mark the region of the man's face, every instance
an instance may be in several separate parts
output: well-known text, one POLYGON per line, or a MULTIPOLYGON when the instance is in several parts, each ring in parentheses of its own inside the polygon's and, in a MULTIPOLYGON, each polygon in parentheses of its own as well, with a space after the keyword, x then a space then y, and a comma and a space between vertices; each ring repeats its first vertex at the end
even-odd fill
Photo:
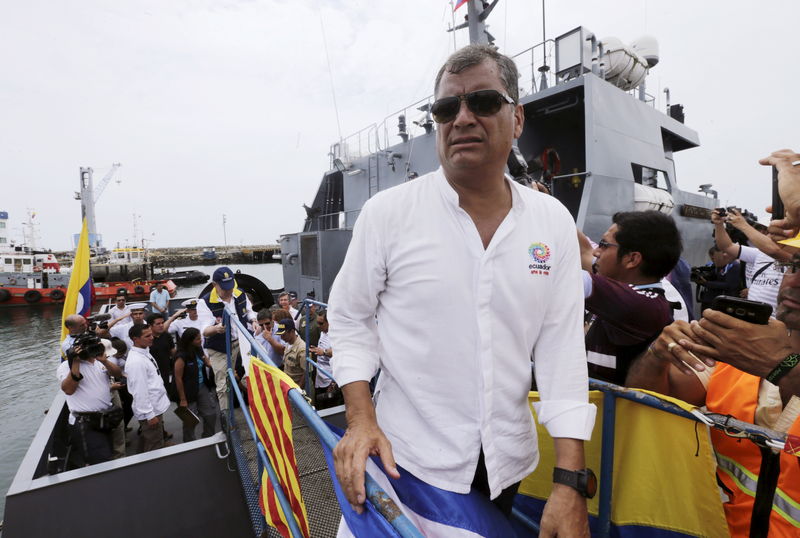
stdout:
POLYGON ((197 320, 198 316, 196 308, 189 308, 188 310, 187 308, 187 313, 190 320, 197 320))
POLYGON ((131 316, 130 316, 133 323, 137 325, 143 323, 144 321, 144 311, 140 310, 136 310, 136 311, 131 312, 131 316))
POLYGON ((164 320, 159 318, 154 320, 150 327, 151 327, 153 336, 158 336, 164 333, 164 320))
POLYGON ((156 288, 159 293, 162 292, 162 291, 164 287, 162 283, 158 283, 156 286, 156 288))
POLYGON ((788 269, 783 278, 778 295, 778 304, 776 312, 776 318, 786 324, 789 329, 800 329, 800 271, 793 273, 788 269))
POLYGON ((227 301, 232 297, 233 292, 233 288, 226 290, 222 288, 219 284, 215 282, 214 285, 218 295, 222 300, 227 301))
POLYGON ((328 323, 326 318, 322 316, 317 316, 317 324, 321 331, 326 332, 328 332, 328 323))
POLYGON ((124 309, 126 304, 126 301, 124 297, 120 297, 116 299, 116 306, 120 309, 124 309))
POLYGON ((291 345, 295 342, 297 335, 295 330, 286 330, 285 332, 281 337, 284 341, 291 345))
POLYGON ((618 229, 617 224, 613 224, 603 235, 601 239, 604 242, 594 250, 593 254, 596 259, 594 266, 595 272, 606 277, 619 280, 622 273, 623 267, 622 261, 618 259, 618 248, 616 238, 616 233, 618 229))
POLYGON ((133 342, 136 347, 142 348, 146 348, 151 346, 153 342, 153 335, 152 331, 149 327, 144 329, 141 336, 133 339, 133 342))
MULTIPOLYGON (((437 125, 437 154, 446 174, 450 174, 473 168, 494 165, 502 169, 507 160, 513 140, 521 134, 524 118, 521 106, 504 104, 497 113, 491 116, 478 116, 473 113, 462 99, 457 116, 450 122, 437 125)), ((442 76, 436 98, 457 96, 479 90, 493 89, 507 95, 507 91, 504 87, 499 75, 499 69, 494 61, 490 60, 466 69, 458 74, 446 72, 442 76)))
POLYGON ((725 267, 730 261, 729 256, 725 252, 717 250, 711 255, 711 259, 714 265, 719 268, 725 267))
POLYGON ((288 309, 290 305, 290 300, 288 296, 289 295, 279 296, 279 305, 280 305, 282 309, 287 310, 289 310, 288 309))
POLYGON ((76 322, 75 327, 70 332, 75 335, 83 333, 88 330, 88 321, 82 316, 80 316, 80 320, 76 322))
POLYGON ((258 323, 260 328, 264 331, 268 333, 271 333, 272 329, 272 319, 267 319, 259 320, 258 323))

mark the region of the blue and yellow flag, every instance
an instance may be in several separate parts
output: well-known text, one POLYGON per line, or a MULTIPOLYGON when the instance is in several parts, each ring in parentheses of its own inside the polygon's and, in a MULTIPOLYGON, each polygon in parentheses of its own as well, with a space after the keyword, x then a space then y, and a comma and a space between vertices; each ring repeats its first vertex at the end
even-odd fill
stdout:
POLYGON ((64 323, 69 315, 79 314, 85 317, 90 315, 93 301, 93 284, 90 271, 90 256, 87 221, 84 217, 78 245, 76 249, 68 287, 64 302, 62 317, 62 329, 60 343, 64 340, 69 332, 64 323))

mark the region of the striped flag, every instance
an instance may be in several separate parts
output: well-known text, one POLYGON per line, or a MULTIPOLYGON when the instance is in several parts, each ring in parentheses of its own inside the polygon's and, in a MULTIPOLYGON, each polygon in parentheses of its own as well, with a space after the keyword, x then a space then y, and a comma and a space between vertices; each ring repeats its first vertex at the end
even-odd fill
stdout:
MULTIPOLYGON (((310 536, 306 510, 301 493, 292 437, 292 418, 287 392, 293 388, 300 389, 284 372, 259 360, 250 360, 249 389, 250 411, 254 421, 258 437, 265 449, 301 531, 306 538, 310 536)), ((262 474, 262 484, 259 503, 267 523, 276 529, 286 538, 291 536, 286 518, 292 515, 282 513, 274 488, 265 469, 262 474)))
POLYGON ((62 329, 60 342, 64 341, 69 332, 64 323, 69 315, 79 314, 85 317, 90 315, 94 298, 94 289, 90 271, 90 256, 87 221, 84 217, 81 232, 75 254, 68 287, 64 301, 62 316, 62 329))
POLYGON ((453 9, 453 11, 457 10, 459 7, 466 3, 467 3, 468 0, 458 0, 456 4, 453 9))

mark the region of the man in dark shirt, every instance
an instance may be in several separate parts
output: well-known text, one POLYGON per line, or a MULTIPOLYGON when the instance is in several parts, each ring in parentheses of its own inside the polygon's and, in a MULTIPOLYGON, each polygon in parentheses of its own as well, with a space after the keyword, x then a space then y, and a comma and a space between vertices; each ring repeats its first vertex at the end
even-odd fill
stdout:
POLYGON ((584 270, 585 307, 592 315, 586 338, 587 357, 590 377, 623 385, 631 363, 660 333, 673 319, 671 306, 665 297, 661 280, 671 271, 678 261, 682 248, 680 235, 672 218, 657 211, 621 212, 612 216, 613 224, 603 235, 597 247, 593 248, 585 236, 581 237, 582 263, 584 270))
POLYGON ((726 251, 720 250, 716 245, 709 248, 709 256, 711 260, 713 271, 708 278, 698 274, 695 278, 698 288, 697 296, 701 304, 701 311, 710 307, 714 298, 721 295, 738 296, 742 288, 739 262, 731 257, 726 251))
POLYGON ((170 335, 165 327, 165 315, 157 312, 148 316, 147 321, 148 326, 152 328, 153 342, 149 349, 150 353, 156 361, 167 391, 170 391, 173 368, 173 359, 175 351, 175 345, 171 335, 170 335))

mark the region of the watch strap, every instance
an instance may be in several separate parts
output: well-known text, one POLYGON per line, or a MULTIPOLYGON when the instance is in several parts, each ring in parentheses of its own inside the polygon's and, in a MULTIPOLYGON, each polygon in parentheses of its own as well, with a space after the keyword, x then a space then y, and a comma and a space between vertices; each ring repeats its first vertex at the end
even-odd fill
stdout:
POLYGON ((72 372, 70 372, 70 374, 73 380, 77 382, 81 381, 82 380, 84 376, 80 373, 76 374, 72 372))
POLYGON ((781 378, 788 374, 792 369, 800 363, 800 354, 792 353, 782 360, 765 378, 768 381, 773 384, 777 385, 781 378))
POLYGON ((553 482, 569 486, 579 491, 578 471, 571 471, 556 467, 553 470, 553 482))

